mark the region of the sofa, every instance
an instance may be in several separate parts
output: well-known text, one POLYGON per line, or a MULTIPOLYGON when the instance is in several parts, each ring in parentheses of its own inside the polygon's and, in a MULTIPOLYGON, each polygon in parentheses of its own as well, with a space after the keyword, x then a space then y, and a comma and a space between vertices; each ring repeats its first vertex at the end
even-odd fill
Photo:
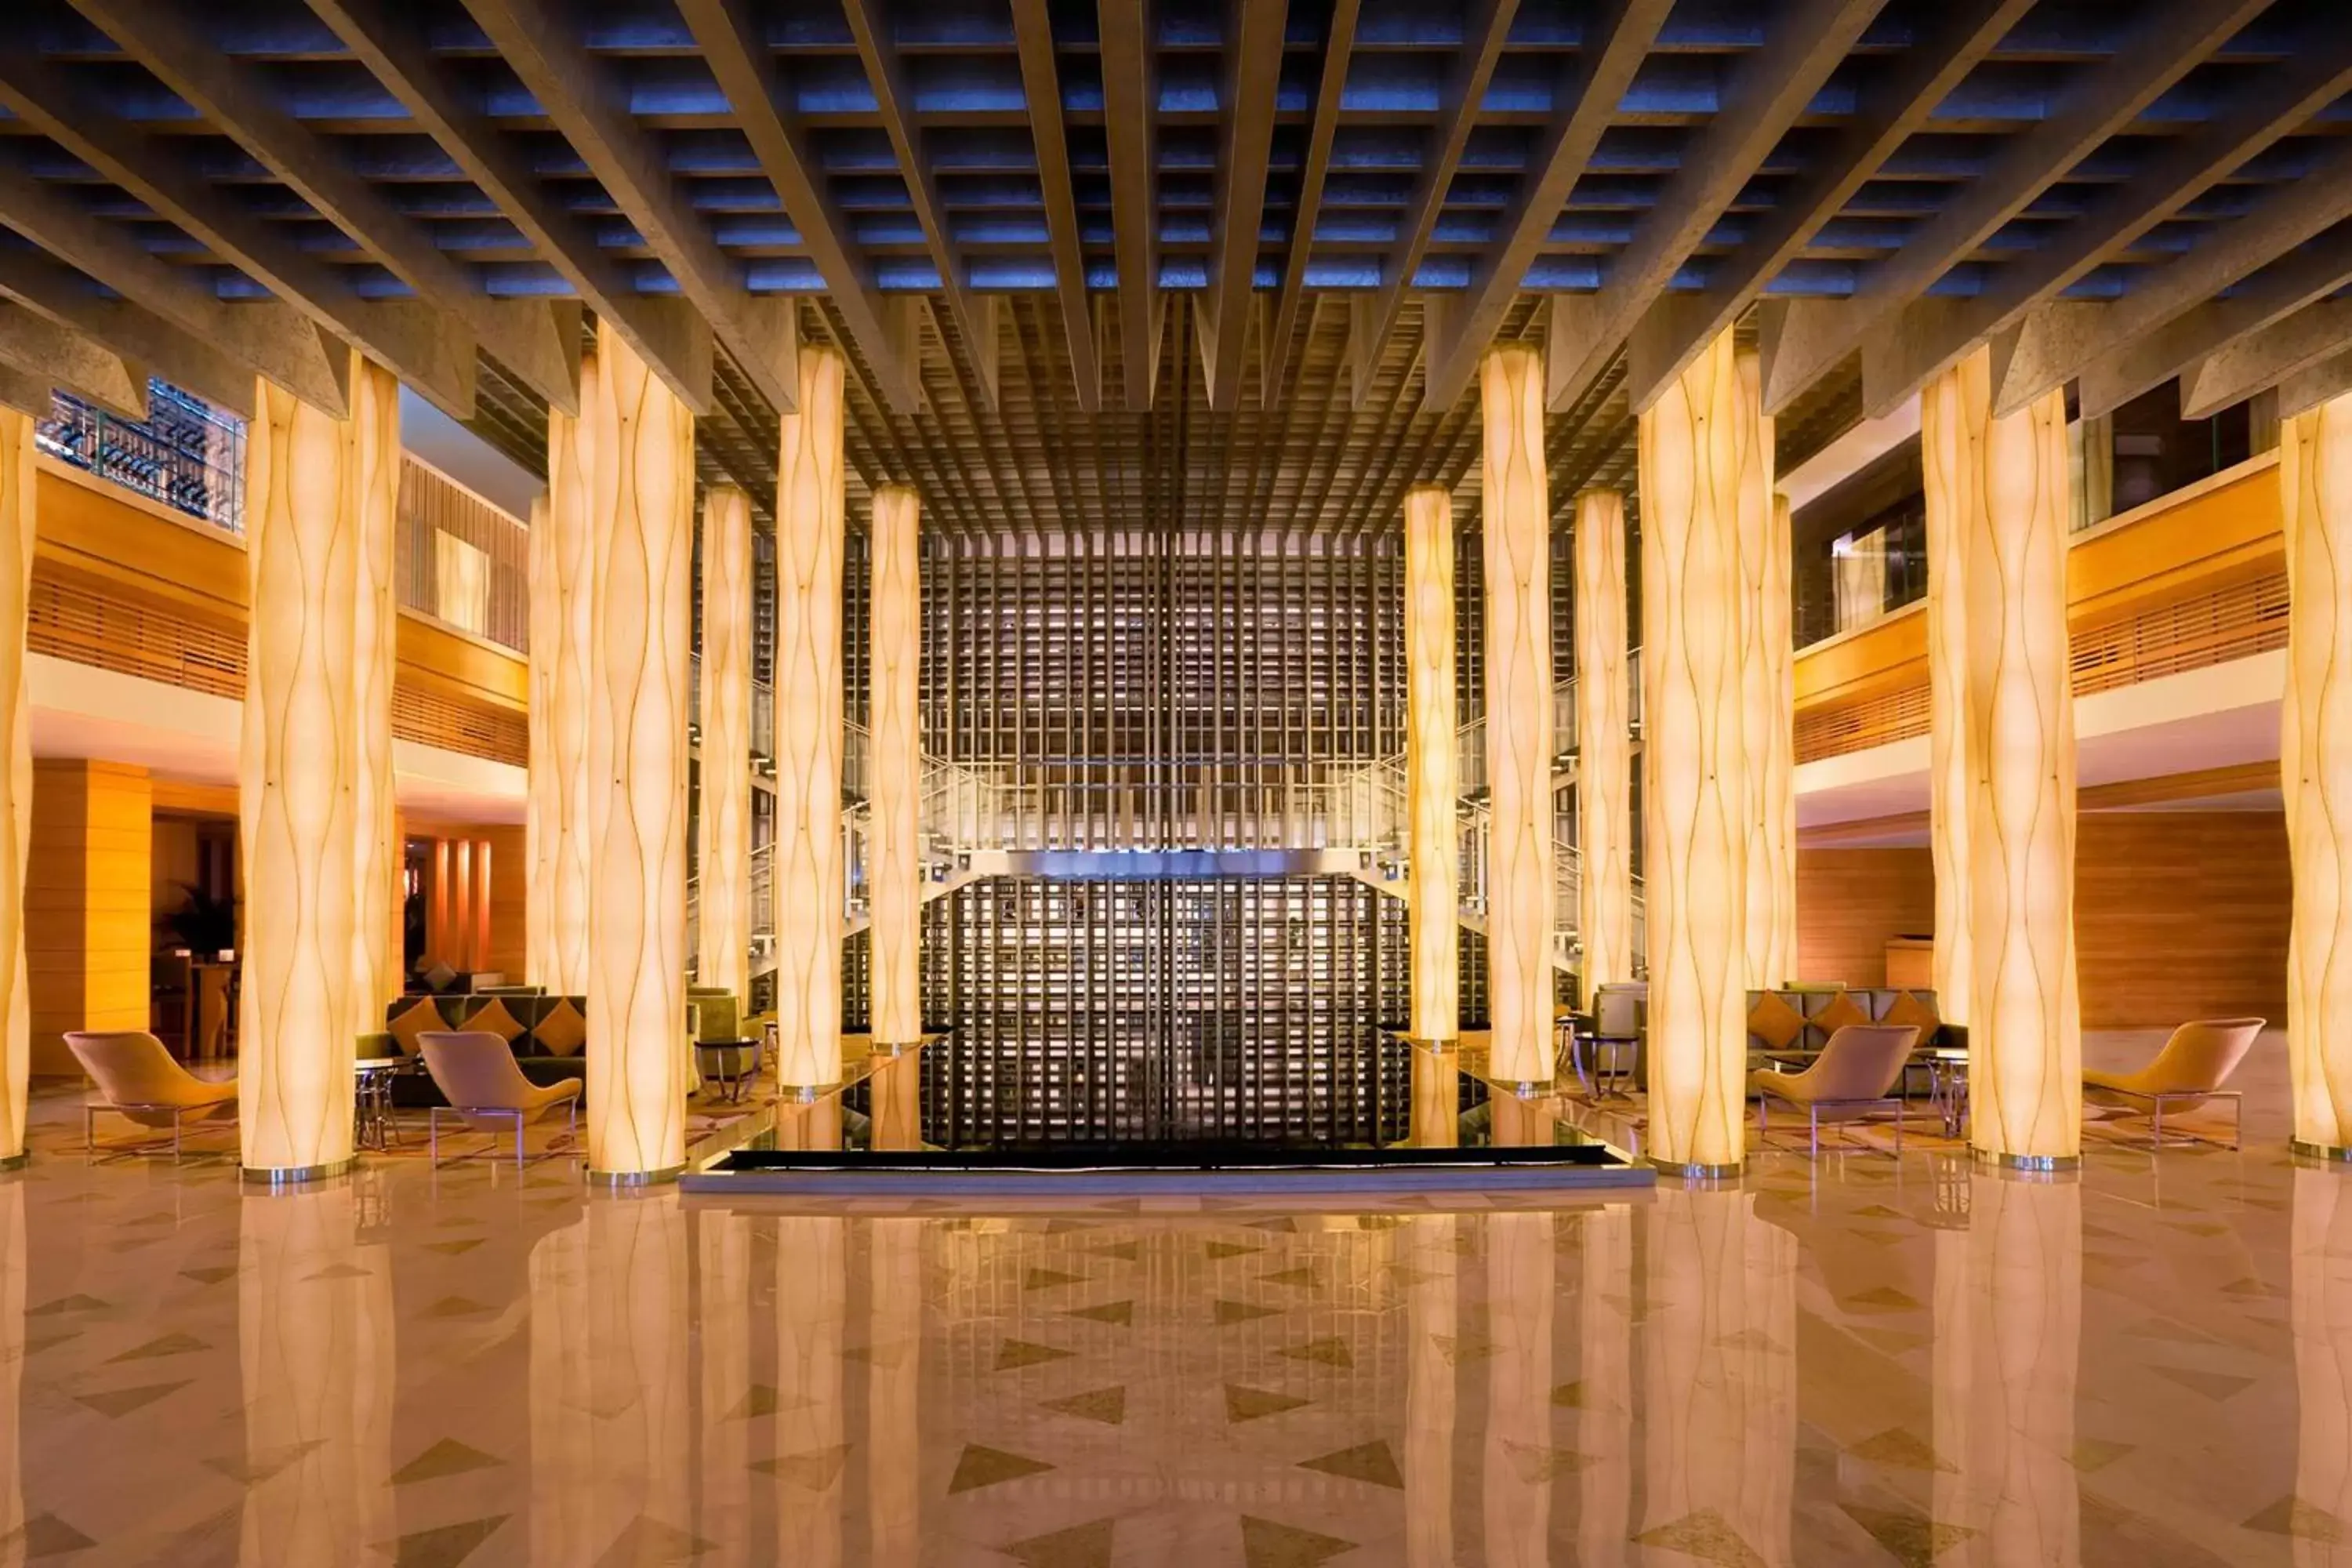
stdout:
MULTIPOLYGON (((584 1078, 585 998, 553 995, 526 988, 508 988, 495 992, 404 996, 387 1005, 385 1035, 375 1037, 379 1052, 385 1047, 414 1057, 414 1037, 422 1030, 493 1027, 501 1035, 513 1026, 509 1047, 520 1069, 533 1083, 542 1085, 584 1078)), ((420 1071, 396 1076, 393 1083, 394 1104, 404 1108, 423 1108, 444 1103, 429 1075, 420 1071)))
MULTIPOLYGON (((1748 1066, 1751 1070, 1818 1054, 1837 1028, 1848 1024, 1889 1024, 1916 1026, 1919 1031, 1916 1049, 1925 1050, 1954 1042, 1941 1023, 1934 991, 1922 989, 1797 984, 1748 992, 1748 1066)), ((1915 1057, 1915 1065, 1906 1069, 1906 1089, 1919 1088, 1908 1080, 1927 1071, 1915 1057)))

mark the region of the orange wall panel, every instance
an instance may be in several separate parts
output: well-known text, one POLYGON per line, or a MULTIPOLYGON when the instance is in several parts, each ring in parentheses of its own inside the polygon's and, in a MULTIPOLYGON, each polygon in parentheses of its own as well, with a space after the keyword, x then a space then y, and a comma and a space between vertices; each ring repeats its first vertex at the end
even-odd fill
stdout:
POLYGON ((1934 876, 1931 851, 1925 847, 1800 849, 1797 874, 1797 980, 1806 983, 1842 982, 1853 986, 1876 986, 1885 983, 1885 943, 1894 936, 1929 933, 1935 922, 1934 876))
POLYGON ((2259 1015, 2284 1026, 2291 879, 2283 813, 2086 813, 2078 822, 2076 874, 2076 940, 2084 1026, 2095 1028, 2166 1027, 2193 1017, 2259 1015))

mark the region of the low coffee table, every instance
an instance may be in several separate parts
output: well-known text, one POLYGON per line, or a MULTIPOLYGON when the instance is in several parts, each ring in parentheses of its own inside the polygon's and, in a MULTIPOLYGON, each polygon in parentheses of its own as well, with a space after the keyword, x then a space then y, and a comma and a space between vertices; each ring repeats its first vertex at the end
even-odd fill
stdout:
POLYGON ((1968 1110, 1969 1073, 1969 1053, 1966 1048, 1937 1047, 1920 1054, 1928 1072, 1929 1105, 1939 1113, 1946 1137, 1958 1139, 1965 1132, 1968 1110))
POLYGON ((408 1069, 409 1064, 406 1058, 362 1058, 355 1061, 354 1143, 356 1147, 382 1152, 398 1140, 392 1112, 391 1089, 394 1079, 408 1069))

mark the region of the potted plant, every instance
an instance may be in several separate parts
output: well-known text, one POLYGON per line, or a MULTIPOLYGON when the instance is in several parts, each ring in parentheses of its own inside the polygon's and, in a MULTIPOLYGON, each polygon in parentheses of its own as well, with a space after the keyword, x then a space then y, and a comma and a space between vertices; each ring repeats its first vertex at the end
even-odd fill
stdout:
POLYGON ((219 897, 194 884, 177 882, 185 896, 180 906, 160 916, 156 925, 167 949, 184 948, 200 959, 212 959, 224 951, 235 950, 237 941, 237 904, 236 899, 219 897))

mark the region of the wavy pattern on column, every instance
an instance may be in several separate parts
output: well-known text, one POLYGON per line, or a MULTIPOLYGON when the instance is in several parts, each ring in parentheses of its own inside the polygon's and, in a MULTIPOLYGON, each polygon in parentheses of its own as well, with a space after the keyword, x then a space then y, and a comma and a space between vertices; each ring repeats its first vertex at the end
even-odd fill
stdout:
POLYGON ((250 613, 239 784, 246 886, 239 1039, 241 1153, 247 1169, 283 1171, 340 1166, 352 1156, 353 963, 358 853, 352 784, 359 751, 352 627, 360 570, 359 542, 346 507, 349 446, 342 424, 264 380, 257 383, 257 417, 248 427, 246 509, 250 613))
POLYGON ((922 874, 919 849, 920 725, 919 677, 921 637, 919 539, 919 499, 911 487, 887 484, 873 495, 871 536, 870 844, 868 883, 871 911, 870 1030, 877 1045, 904 1046, 919 1040, 922 1031, 919 983, 922 874))
POLYGON ((2282 778, 2293 872, 2293 913, 2288 974, 2288 1026, 2295 1142, 2315 1151, 2336 1152, 2352 1145, 2352 395, 2294 416, 2282 426, 2280 473, 2291 600, 2287 683, 2282 711, 2282 778))
POLYGON ((782 416, 777 515, 778 585, 775 714, 777 844, 774 865, 780 1087, 806 1087, 837 1082, 841 1077, 841 958, 845 900, 841 802, 843 763, 842 573, 844 541, 844 361, 829 348, 804 348, 800 355, 798 411, 782 416))
POLYGON ((1653 1158, 1671 1166, 1737 1167, 1745 1153, 1745 806, 1739 600, 1738 379, 1731 333, 1727 330, 1638 418, 1638 447, 1643 559, 1644 799, 1649 978, 1649 1118, 1653 1158))
MULTIPOLYGON (((1971 1138, 1976 1150, 2001 1160, 2066 1160, 2080 1156, 2080 1030, 2074 925, 2075 755, 2066 613, 2066 540, 2071 514, 2063 392, 2053 392, 2014 416, 1984 419, 1983 506, 1965 546, 1969 886, 1971 934, 1970 1045, 1971 1138)), ((1990 403, 1990 352, 1980 349, 1961 364, 1959 395, 1968 409, 1990 403)))
POLYGON ((356 874, 354 1032, 382 1029, 383 1007, 404 988, 391 889, 403 874, 396 838, 391 714, 396 655, 397 605, 394 584, 401 456, 397 377, 354 351, 350 379, 346 484, 360 561, 352 625, 358 761, 352 785, 359 861, 356 874))
POLYGON ((748 997, 752 923, 751 877, 751 794, 752 595, 751 535, 749 497, 736 486, 721 485, 709 490, 704 504, 702 557, 701 736, 698 982, 725 987, 739 998, 748 997))
POLYGON ((1930 381, 1921 393, 1921 444, 1926 510, 1927 607, 1930 704, 1930 816, 1935 888, 1933 973, 1940 1016, 1954 1025, 1969 1023, 1972 966, 1968 823, 1970 789, 1967 741, 1965 599, 1967 543, 1980 521, 1990 400, 1964 395, 1964 376, 1978 374, 1966 364, 1945 372, 1930 381))
POLYGON ((30 1015, 24 900, 26 859, 29 854, 33 774, 29 738, 29 698, 26 659, 28 595, 35 544, 37 477, 35 421, 14 409, 0 407, 0 744, 6 748, 0 761, 0 1162, 23 1156, 28 1091, 30 1015))
POLYGON ((1964 1413, 1962 1451, 1937 1458, 1958 1465, 1959 1515, 1938 1520, 1977 1531, 1958 1560, 1984 1564, 2035 1563, 2068 1568, 2082 1562, 2078 1477, 2074 1466, 2076 1388, 2083 1322, 2080 1184, 1986 1172, 1971 1178, 1966 1281, 1960 1287, 1969 1306, 1966 1352, 1936 1360, 1935 1400, 1964 1413), (1955 1386, 1941 1380, 1948 1368, 1967 1380, 1955 1386))
POLYGON ((1793 697, 1789 595, 1790 565, 1784 526, 1774 547, 1780 509, 1774 490, 1774 421, 1762 412, 1760 359, 1755 349, 1735 349, 1734 437, 1737 452, 1735 490, 1740 577, 1740 718, 1743 772, 1744 864, 1743 974, 1747 987, 1780 985, 1794 976, 1793 767, 1793 697), (1782 803, 1792 819, 1787 835, 1780 831, 1782 803))
POLYGON ((1486 742, 1490 805, 1487 929, 1492 1074, 1501 1083, 1548 1082, 1553 1078, 1553 936, 1555 892, 1550 775, 1555 753, 1549 623, 1549 512, 1544 438, 1545 374, 1541 354, 1530 346, 1510 345, 1490 350, 1482 363, 1482 410, 1485 435, 1482 509, 1486 609, 1486 742))
POLYGON ((590 427, 600 377, 594 354, 583 357, 580 419, 551 408, 549 417, 549 487, 543 512, 534 512, 530 548, 530 780, 527 973, 556 994, 583 995, 588 988, 589 834, 590 795, 587 749, 595 622, 593 600, 593 531, 589 522, 593 466, 590 427))
POLYGON ((1634 978, 1631 867, 1632 812, 1624 500, 1618 491, 1591 490, 1577 497, 1573 541, 1578 833, 1581 861, 1579 910, 1582 986, 1588 999, 1596 985, 1634 978))
POLYGON ((692 415, 608 324, 599 324, 596 396, 591 408, 593 641, 588 758, 592 792, 585 1111, 591 1171, 615 1174, 673 1171, 684 1163, 685 1024, 686 824, 694 467, 692 415))
POLYGON ((1455 529, 1450 492, 1439 486, 1415 486, 1406 494, 1404 624, 1408 696, 1407 759, 1409 860, 1408 879, 1412 1035, 1420 1040, 1452 1041, 1459 1032, 1459 866, 1454 608, 1455 529))

